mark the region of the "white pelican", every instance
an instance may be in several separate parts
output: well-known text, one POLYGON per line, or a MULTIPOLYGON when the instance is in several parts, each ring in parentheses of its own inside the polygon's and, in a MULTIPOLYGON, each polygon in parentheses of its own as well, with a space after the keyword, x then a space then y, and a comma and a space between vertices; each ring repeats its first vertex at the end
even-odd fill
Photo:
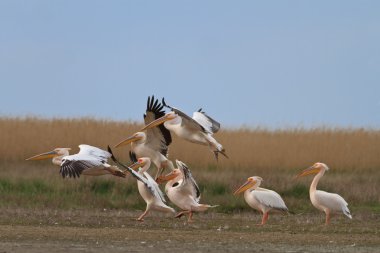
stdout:
POLYGON ((166 175, 158 177, 158 182, 168 181, 165 187, 166 194, 172 203, 184 210, 176 215, 177 219, 185 214, 188 214, 188 222, 192 222, 193 212, 201 212, 205 211, 210 208, 216 207, 217 205, 213 206, 199 203, 200 199, 200 192, 199 188, 194 179, 190 171, 186 165, 180 161, 176 160, 176 163, 178 168, 166 175))
POLYGON ((108 148, 109 152, 112 154, 112 158, 114 162, 127 169, 137 180, 138 191, 146 203, 146 210, 136 219, 139 221, 144 221, 144 217, 148 214, 149 211, 154 210, 164 212, 176 213, 174 209, 166 205, 166 201, 163 194, 155 180, 147 173, 151 163, 150 158, 141 158, 137 159, 135 154, 132 152, 130 152, 130 156, 131 160, 135 163, 130 166, 126 166, 121 163, 114 157, 110 148, 108 148), (138 169, 138 172, 134 171, 134 170, 138 169))
POLYGON ((53 164, 60 166, 60 174, 64 177, 79 177, 81 174, 86 175, 97 176, 101 175, 110 174, 121 177, 126 177, 125 173, 116 166, 109 165, 107 161, 111 154, 103 150, 89 145, 81 144, 79 146, 80 150, 77 154, 69 155, 70 148, 57 148, 51 151, 34 156, 25 160, 40 160, 44 159, 53 158, 52 160, 53 164))
POLYGON ((163 97, 162 102, 164 106, 170 108, 172 111, 157 119, 144 127, 143 130, 158 126, 162 124, 169 130, 173 132, 178 136, 188 141, 199 144, 209 146, 214 153, 216 159, 218 159, 218 154, 220 153, 228 158, 222 145, 216 141, 212 134, 216 133, 220 128, 220 123, 219 123, 210 117, 204 112, 200 109, 196 112, 193 113, 193 117, 189 116, 178 109, 170 106, 166 104, 163 97))
POLYGON ((264 225, 267 221, 269 217, 269 211, 274 210, 288 212, 288 209, 280 195, 274 191, 267 189, 259 187, 263 179, 257 176, 248 177, 247 181, 234 192, 235 195, 244 192, 244 197, 249 206, 263 213, 261 224, 257 225, 264 225))
POLYGON ((326 225, 330 224, 330 220, 331 214, 336 213, 341 213, 345 214, 348 218, 353 219, 348 208, 348 204, 340 195, 319 190, 316 189, 318 183, 324 174, 329 169, 326 164, 318 162, 312 166, 304 170, 296 176, 298 177, 304 176, 312 174, 318 174, 314 178, 310 186, 309 195, 310 195, 310 199, 314 207, 320 210, 325 212, 326 215, 325 222, 326 225))
MULTIPOLYGON (((168 153, 168 147, 172 141, 170 132, 164 126, 160 125, 160 126, 150 128, 146 130, 146 133, 142 130, 136 133, 124 140, 115 145, 116 149, 117 148, 131 143, 131 151, 139 157, 149 157, 158 170, 157 171, 156 177, 161 174, 164 168, 168 167, 173 170, 173 165, 171 161, 167 159, 168 153)), ((146 112, 144 115, 144 121, 146 125, 157 119, 165 115, 165 112, 161 109, 163 109, 163 105, 156 99, 156 101, 152 95, 152 98, 148 97, 147 104, 146 112)))

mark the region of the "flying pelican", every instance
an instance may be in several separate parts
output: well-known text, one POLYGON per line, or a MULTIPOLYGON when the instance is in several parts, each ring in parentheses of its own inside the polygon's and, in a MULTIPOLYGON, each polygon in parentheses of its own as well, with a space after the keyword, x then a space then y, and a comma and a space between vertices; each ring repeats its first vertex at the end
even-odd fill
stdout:
POLYGON ((166 201, 163 194, 155 180, 147 173, 151 163, 150 158, 141 158, 137 159, 135 154, 132 152, 130 152, 130 158, 135 163, 128 167, 119 162, 113 155, 111 150, 108 146, 108 151, 112 154, 112 158, 114 162, 127 169, 137 180, 138 191, 146 203, 147 204, 146 209, 137 219, 139 221, 144 221, 144 217, 148 214, 149 211, 154 210, 165 212, 175 213, 174 209, 166 205, 166 201), (138 169, 138 172, 134 171, 138 169))
POLYGON ((326 216, 325 223, 326 225, 330 224, 331 214, 336 213, 341 213, 345 214, 348 218, 353 219, 348 208, 348 204, 340 195, 319 190, 316 189, 318 183, 324 174, 329 169, 326 164, 318 162, 312 166, 304 170, 296 176, 298 177, 304 176, 312 174, 318 174, 314 178, 310 186, 309 195, 310 195, 310 199, 314 207, 320 210, 325 212, 326 216))
MULTIPOLYGON (((170 131, 160 124, 158 127, 152 127, 146 130, 146 133, 142 130, 136 133, 124 140, 115 145, 116 148, 126 145, 131 143, 131 151, 139 157, 149 157, 158 170, 157 171, 156 178, 167 167, 174 169, 172 162, 168 158, 168 147, 172 141, 170 131)), ((147 104, 146 112, 144 115, 144 121, 146 125, 157 119, 165 115, 165 112, 161 109, 163 109, 163 105, 156 99, 156 101, 152 95, 152 98, 148 97, 147 104)))
POLYGON ((126 174, 122 171, 116 166, 109 165, 107 161, 111 154, 104 150, 88 145, 83 144, 79 145, 80 150, 79 153, 73 155, 69 155, 70 148, 57 148, 51 151, 34 156, 25 160, 41 160, 50 158, 54 158, 52 160, 53 164, 60 166, 60 174, 64 177, 79 177, 81 174, 86 175, 97 176, 101 175, 110 174, 121 177, 126 177, 126 174))
POLYGON ((259 187, 263 179, 257 176, 252 176, 254 177, 249 177, 245 183, 237 189, 234 193, 236 195, 244 191, 244 197, 249 206, 257 210, 262 212, 262 223, 257 225, 265 225, 269 217, 269 211, 274 210, 288 212, 288 209, 280 195, 274 191, 267 189, 259 187))
POLYGON ((170 106, 166 104, 164 98, 162 100, 162 104, 166 107, 170 108, 172 111, 166 114, 152 122, 144 127, 143 130, 148 129, 164 124, 165 128, 173 132, 178 136, 188 141, 199 144, 209 146, 214 153, 216 159, 218 159, 218 154, 220 153, 228 158, 222 145, 216 141, 212 134, 216 133, 220 128, 220 123, 216 121, 210 117, 204 112, 200 109, 196 112, 193 113, 193 117, 189 116, 178 109, 170 106))
POLYGON ((158 178, 158 182, 168 181, 165 187, 166 193, 171 202, 183 210, 183 211, 174 216, 178 218, 188 213, 188 222, 192 222, 193 212, 201 212, 205 211, 210 208, 216 207, 216 205, 214 206, 199 203, 200 199, 200 190, 189 169, 183 162, 176 160, 177 168, 165 176, 161 176, 158 178))

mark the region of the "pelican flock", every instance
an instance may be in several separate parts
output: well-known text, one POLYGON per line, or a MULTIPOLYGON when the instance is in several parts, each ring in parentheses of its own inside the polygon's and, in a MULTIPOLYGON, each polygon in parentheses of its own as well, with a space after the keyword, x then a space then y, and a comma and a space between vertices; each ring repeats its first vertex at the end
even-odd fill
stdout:
MULTIPOLYGON (((130 173, 137 181, 138 192, 146 203, 146 210, 136 219, 141 222, 152 211, 168 213, 173 217, 188 216, 187 222, 193 222, 193 212, 206 212, 217 205, 200 204, 201 191, 188 166, 183 162, 176 160, 176 169, 169 157, 169 146, 172 141, 172 132, 178 137, 199 145, 207 146, 213 153, 217 162, 220 154, 229 159, 222 144, 217 141, 214 136, 221 128, 221 124, 207 114, 201 109, 195 111, 191 117, 180 110, 167 104, 164 98, 160 101, 152 95, 147 100, 145 112, 143 116, 144 126, 136 133, 129 133, 118 143, 112 146, 118 148, 130 144, 130 158, 132 163, 128 166, 118 160, 114 155, 110 147, 106 151, 99 148, 84 144, 79 145, 80 151, 73 155, 69 154, 70 148, 57 148, 51 151, 33 156, 25 160, 41 160, 51 158, 54 165, 60 166, 60 173, 63 178, 78 178, 82 175, 98 176, 103 175, 111 175, 124 178, 130 173), (178 213, 166 200, 159 184, 165 183, 165 193, 170 202, 179 208, 178 213), (152 164, 157 169, 154 178, 148 172, 152 164), (112 165, 107 162, 110 157, 116 165, 112 165), (165 169, 170 171, 165 175, 161 175, 165 169)), ((244 199, 250 207, 262 213, 262 219, 260 225, 265 225, 269 217, 269 212, 277 211, 289 213, 285 202, 277 192, 260 187, 263 180, 260 176, 252 176, 233 193, 237 195, 244 192, 244 199)), ((331 214, 342 213, 352 219, 347 202, 338 194, 317 190, 317 184, 324 174, 329 169, 325 163, 315 163, 314 165, 298 174, 297 177, 316 174, 310 186, 310 199, 314 207, 326 213, 326 226, 330 223, 331 214)))

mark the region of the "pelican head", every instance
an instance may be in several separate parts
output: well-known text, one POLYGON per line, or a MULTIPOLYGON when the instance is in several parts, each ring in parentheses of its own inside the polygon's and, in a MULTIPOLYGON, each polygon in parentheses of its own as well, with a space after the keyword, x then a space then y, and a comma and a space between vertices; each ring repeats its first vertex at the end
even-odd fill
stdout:
POLYGON ((168 174, 163 176, 159 176, 156 181, 158 182, 156 183, 162 183, 166 181, 169 181, 177 177, 182 175, 181 171, 179 170, 181 169, 175 169, 173 170, 169 173, 168 174))
POLYGON ((329 169, 327 165, 323 163, 318 162, 316 163, 310 167, 304 170, 296 176, 296 178, 308 175, 315 174, 319 173, 322 169, 324 171, 330 170, 329 169))
POLYGON ((136 133, 124 140, 120 142, 113 147, 117 148, 126 145, 133 142, 140 142, 140 141, 144 142, 146 139, 146 134, 143 132, 136 132, 136 133))
POLYGON ((150 167, 151 162, 150 158, 146 157, 142 157, 144 158, 139 158, 135 163, 129 166, 131 168, 135 170, 140 169, 138 168, 143 168, 145 166, 150 167))
POLYGON ((71 148, 57 148, 51 151, 36 155, 26 159, 27 160, 42 160, 52 158, 59 156, 64 156, 69 155, 69 150, 70 152, 71 148))
POLYGON ((142 131, 155 127, 164 123, 167 121, 170 121, 178 118, 178 115, 173 111, 172 111, 157 119, 146 125, 141 131, 142 131))
POLYGON ((249 177, 246 182, 237 189, 234 193, 234 195, 236 195, 240 193, 244 192, 249 189, 254 188, 260 187, 259 186, 263 180, 261 177, 255 176, 251 176, 253 177, 249 177))

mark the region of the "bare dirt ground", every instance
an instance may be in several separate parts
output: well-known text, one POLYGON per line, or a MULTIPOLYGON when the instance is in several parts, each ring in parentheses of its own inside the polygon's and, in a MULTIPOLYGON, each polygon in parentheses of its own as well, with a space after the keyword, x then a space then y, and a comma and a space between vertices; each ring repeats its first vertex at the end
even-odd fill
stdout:
POLYGON ((148 216, 144 222, 138 222, 134 219, 141 212, 117 210, 66 210, 6 208, 0 208, 0 253, 17 252, 141 252, 280 252, 380 252, 380 214, 366 213, 354 214, 354 219, 350 220, 340 216, 335 218, 330 226, 323 226, 324 219, 323 214, 319 213, 284 215, 274 215, 270 217, 267 225, 262 227, 254 225, 259 222, 261 217, 256 213, 228 214, 221 214, 214 212, 195 215, 195 223, 187 223, 185 218, 175 219, 164 215, 154 214, 148 216))

